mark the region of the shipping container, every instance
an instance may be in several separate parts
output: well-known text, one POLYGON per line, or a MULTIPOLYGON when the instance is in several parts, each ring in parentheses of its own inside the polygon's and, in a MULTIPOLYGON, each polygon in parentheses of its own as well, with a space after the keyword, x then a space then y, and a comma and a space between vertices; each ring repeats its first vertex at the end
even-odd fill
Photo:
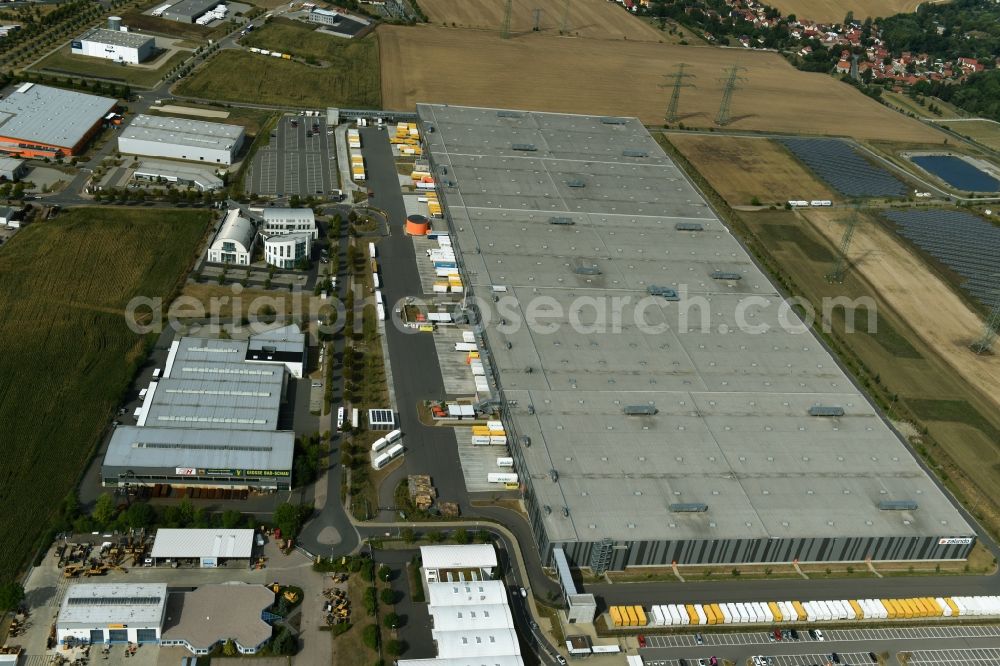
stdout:
POLYGON ((358 408, 352 409, 351 420, 352 426, 356 431, 359 427, 360 421, 360 414, 358 408))
POLYGON ((866 614, 863 609, 859 602, 855 600, 849 600, 849 603, 853 611, 854 615, 854 619, 866 619, 866 614))
POLYGON ((717 624, 717 619, 714 606, 711 604, 705 604, 701 606, 706 616, 706 625, 713 625, 717 624))
POLYGON ((785 621, 783 614, 780 609, 777 602, 768 602, 768 605, 773 621, 777 622, 781 622, 785 621))
POLYGON ((941 609, 943 617, 951 617, 953 614, 953 610, 951 606, 947 602, 944 598, 936 598, 936 602, 941 609))
POLYGON ((490 483, 518 483, 518 475, 515 473, 487 473, 487 481, 490 483))
POLYGON ((805 611, 801 603, 793 600, 791 603, 796 615, 796 621, 805 621, 809 620, 809 618, 805 611))
POLYGON ((481 436, 473 435, 470 439, 470 444, 477 446, 489 446, 491 443, 491 438, 488 436, 481 436))
POLYGON ((638 626, 647 626, 647 617, 642 607, 640 606, 635 606, 634 608, 637 618, 638 622, 638 626))
POLYGON ((635 614, 633 606, 624 606, 623 609, 623 618, 627 618, 626 625, 630 627, 634 627, 638 625, 638 619, 635 614))
POLYGON ((696 614, 697 620, 697 624, 702 625, 707 625, 707 619, 705 609, 701 604, 696 604, 698 605, 693 605, 696 614))
POLYGON ((391 459, 387 452, 379 455, 373 459, 372 464, 373 469, 377 470, 382 469, 385 465, 389 463, 391 459))
POLYGON ((653 626, 664 626, 667 624, 664 619, 659 606, 652 606, 650 610, 650 616, 653 626))
POLYGON ((771 623, 775 622, 775 617, 770 607, 770 603, 757 603, 758 609, 763 614, 765 622, 771 623))
POLYGON ((454 345, 454 350, 462 352, 476 351, 479 349, 475 343, 457 342, 454 345))
POLYGON ((384 449, 390 445, 390 444, 386 438, 382 437, 377 440, 372 444, 371 451, 376 453, 384 449))
POLYGON ((623 626, 622 618, 618 606, 611 606, 609 610, 609 614, 611 618, 613 626, 618 627, 623 626))
POLYGON ((480 425, 472 426, 472 434, 477 435, 490 436, 490 429, 486 426, 480 425))

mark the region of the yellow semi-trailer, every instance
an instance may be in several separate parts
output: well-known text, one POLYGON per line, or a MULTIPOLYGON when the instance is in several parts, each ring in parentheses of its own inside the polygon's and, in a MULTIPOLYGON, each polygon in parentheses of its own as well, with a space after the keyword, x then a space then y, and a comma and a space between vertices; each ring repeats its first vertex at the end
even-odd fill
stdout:
POLYGON ((688 604, 683 606, 683 607, 687 614, 691 625, 696 625, 700 623, 699 615, 696 610, 694 605, 688 604))
POLYGON ((792 601, 792 604, 797 616, 796 620, 801 622, 802 621, 808 621, 808 616, 801 602, 797 601, 792 601))
POLYGON ((862 607, 858 601, 854 600, 849 600, 849 604, 854 611, 856 619, 865 619, 866 615, 862 607))
POLYGON ((635 606, 634 609, 637 618, 638 626, 647 626, 647 618, 645 612, 641 606, 635 606))
POLYGON ((711 604, 709 606, 712 610, 714 621, 710 624, 714 624, 718 625, 723 624, 724 620, 724 616, 720 607, 719 604, 711 604))
POLYGON ((611 618, 614 626, 621 627, 623 623, 619 608, 618 606, 610 606, 609 613, 611 618))
POLYGON ((898 614, 896 609, 891 600, 887 599, 880 599, 881 603, 886 610, 888 617, 888 619, 896 619, 898 614))
POLYGON ((949 597, 945 597, 944 600, 947 605, 948 605, 952 612, 952 617, 956 617, 960 615, 960 609, 958 605, 949 597))
POLYGON ((785 621, 783 616, 777 603, 775 602, 768 602, 768 606, 771 611, 774 618, 775 622, 781 622, 785 621))
POLYGON ((626 625, 634 627, 634 626, 638 626, 638 619, 635 614, 633 607, 629 606, 623 607, 624 615, 627 619, 626 625))
POLYGON ((941 602, 936 598, 928 598, 928 601, 931 603, 934 610, 934 614, 936 617, 940 617, 944 616, 944 609, 941 605, 941 602))

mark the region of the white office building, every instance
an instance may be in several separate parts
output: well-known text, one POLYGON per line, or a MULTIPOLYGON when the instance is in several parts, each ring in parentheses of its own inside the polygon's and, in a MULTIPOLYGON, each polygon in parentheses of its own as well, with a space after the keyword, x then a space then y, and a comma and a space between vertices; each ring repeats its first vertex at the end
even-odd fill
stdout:
POLYGON ((76 39, 71 41, 71 54, 107 59, 128 64, 138 64, 150 58, 155 53, 155 41, 153 37, 137 33, 103 28, 92 28, 76 39))
POLYGON ((245 138, 244 128, 240 126, 206 121, 139 114, 118 137, 119 151, 128 154, 231 165, 235 160, 245 138))
POLYGON ((265 236, 263 240, 266 263, 273 266, 284 269, 294 269, 299 262, 310 257, 312 238, 311 234, 307 232, 297 232, 293 233, 265 236))
POLYGON ((221 263, 245 266, 251 264, 256 238, 256 229, 253 221, 243 216, 240 209, 234 208, 228 212, 219 230, 208 249, 207 260, 211 263, 221 263))
POLYGON ((61 644, 70 638, 89 642, 93 644, 116 643, 154 643, 159 642, 163 626, 167 599, 167 584, 161 583, 126 584, 122 583, 104 584, 75 583, 67 588, 56 622, 56 639, 61 644))
POLYGON ((261 232, 268 236, 306 232, 310 234, 312 240, 318 240, 318 231, 313 210, 309 208, 263 208, 261 212, 262 223, 261 232))

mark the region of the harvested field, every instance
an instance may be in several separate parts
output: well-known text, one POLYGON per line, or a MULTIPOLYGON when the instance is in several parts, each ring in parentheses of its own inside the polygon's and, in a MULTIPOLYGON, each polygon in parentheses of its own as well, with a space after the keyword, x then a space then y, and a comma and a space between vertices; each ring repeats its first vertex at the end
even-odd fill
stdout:
POLYGON ((974 119, 955 122, 942 123, 951 130, 961 135, 971 139, 993 150, 1000 151, 1000 124, 994 121, 983 119, 974 119))
POLYGON ((1000 508, 993 490, 1000 484, 1000 465, 992 464, 1000 458, 1000 411, 1000 356, 976 357, 966 347, 981 325, 955 292, 893 236, 867 217, 856 229, 850 255, 854 265, 843 284, 830 284, 823 276, 828 273, 843 231, 844 210, 739 212, 740 219, 753 235, 750 244, 764 250, 784 281, 795 283, 794 291, 815 304, 826 298, 870 296, 877 305, 877 331, 866 331, 868 308, 855 309, 855 333, 846 333, 843 307, 832 312, 833 348, 838 351, 849 346, 848 363, 855 371, 860 361, 864 368, 862 385, 880 397, 891 419, 913 419, 928 427, 930 438, 914 431, 911 438, 921 453, 929 456, 937 470, 994 533, 1000 531, 1000 508), (819 245, 827 246, 827 253, 816 251, 819 245))
POLYGON ((749 205, 755 197, 763 204, 776 204, 782 207, 788 199, 835 199, 834 194, 781 145, 768 139, 669 133, 667 138, 695 167, 731 206, 749 205))
POLYGON ((339 51, 339 58, 329 57, 330 66, 316 67, 289 60, 277 59, 237 50, 222 50, 174 89, 180 95, 240 102, 251 102, 286 107, 325 108, 329 106, 340 106, 352 108, 380 108, 378 50, 374 34, 359 40, 331 40, 331 48, 339 51), (234 76, 232 72, 240 72, 240 76, 234 76))
MULTIPOLYGON (((569 5, 570 9, 567 18, 568 34, 581 38, 648 41, 669 41, 666 34, 632 15, 619 4, 605 0, 576 0, 569 5)), ((430 23, 461 28, 472 28, 500 32, 506 0, 419 0, 420 6, 428 16, 430 23)), ((511 29, 513 34, 530 33, 534 26, 534 10, 541 5, 529 0, 512 0, 511 29)), ((563 18, 563 4, 550 4, 542 11, 539 21, 539 31, 544 34, 559 34, 563 18)))
POLYGON ((51 221, 34 224, 19 232, 0 252, 0 274, 5 275, 0 292, 0 377, 4 377, 0 415, 4 469, 0 500, 5 508, 0 524, 3 533, 18 536, 0 541, 0 579, 9 580, 25 564, 43 533, 51 526, 65 497, 73 490, 101 434, 105 431, 136 369, 145 361, 146 349, 157 336, 144 337, 128 329, 124 313, 130 298, 139 295, 152 298, 169 296, 194 259, 197 247, 209 227, 211 212, 90 207, 70 210, 51 221))
POLYGON ((783 15, 795 14, 797 18, 823 22, 842 21, 849 10, 853 12, 855 19, 862 20, 867 17, 884 17, 899 13, 911 13, 925 0, 777 0, 771 5, 782 11, 783 15))
POLYGON ((798 71, 776 54, 707 47, 681 46, 634 41, 588 40, 533 34, 504 40, 494 33, 426 25, 412 27, 384 25, 378 28, 382 70, 382 98, 385 109, 412 109, 417 102, 427 102, 528 109, 542 111, 636 116, 648 124, 662 124, 668 93, 659 87, 677 62, 687 62, 696 88, 684 90, 680 104, 684 126, 711 127, 722 95, 720 79, 724 68, 736 63, 746 67, 744 88, 734 94, 731 129, 842 135, 865 139, 908 140, 942 144, 946 135, 902 116, 829 76, 798 71))

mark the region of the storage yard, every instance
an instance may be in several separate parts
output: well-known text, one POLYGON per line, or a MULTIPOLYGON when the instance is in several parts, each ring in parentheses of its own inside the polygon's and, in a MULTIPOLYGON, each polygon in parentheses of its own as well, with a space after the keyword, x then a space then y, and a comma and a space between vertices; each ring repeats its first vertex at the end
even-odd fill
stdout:
POLYGON ((375 34, 358 40, 339 40, 329 38, 333 48, 337 47, 336 58, 333 51, 322 67, 309 66, 295 61, 263 56, 246 51, 222 50, 179 84, 177 93, 195 97, 272 105, 286 107, 291 105, 318 108, 337 106, 357 108, 379 108, 381 104, 379 85, 379 50, 375 34), (233 71, 241 71, 241 76, 233 78, 233 71))
POLYGON ((725 136, 709 136, 679 133, 667 133, 667 138, 731 206, 750 205, 755 197, 764 205, 777 204, 781 207, 788 199, 834 199, 834 193, 819 180, 786 149, 778 142, 766 139, 725 136))
MULTIPOLYGON (((559 546, 576 565, 615 569, 638 565, 746 562, 964 558, 975 539, 970 528, 832 359, 811 336, 793 334, 774 321, 777 293, 648 133, 634 120, 418 105, 433 171, 446 166, 448 183, 442 190, 459 270, 472 293, 501 291, 518 323, 485 329, 491 376, 504 388, 503 419, 519 479, 527 483, 524 496, 544 562, 559 546), (625 294, 659 299, 654 324, 670 324, 651 337, 648 310, 638 315, 632 303, 622 304, 623 329, 586 335, 565 319, 579 297, 602 299, 625 294), (712 300, 710 323, 695 332, 680 327, 670 303, 684 290, 712 300), (525 326, 522 315, 541 289, 559 313, 547 321, 544 342, 525 326), (741 298, 750 294, 762 300, 750 317, 769 328, 766 340, 742 330, 732 316, 741 298), (796 456, 778 455, 774 438, 796 443, 796 456), (659 445, 664 432, 673 432, 670 452, 659 445), (818 478, 811 469, 839 470, 835 476, 818 478), (680 247, 684 257, 659 259, 680 247), (541 181, 531 174, 541 168, 549 177, 541 181), (794 377, 776 368, 795 368, 794 377)), ((599 325, 589 313, 582 325, 599 325)))
MULTIPOLYGON (((631 14, 618 4, 604 0, 578 0, 571 4, 567 19, 567 32, 572 36, 587 39, 626 40, 660 42, 671 41, 673 37, 631 14)), ((459 3, 449 0, 420 0, 420 7, 424 10, 432 24, 444 24, 459 28, 475 28, 495 32, 503 22, 504 3, 498 0, 471 0, 459 3)), ((513 0, 511 17, 511 31, 516 34, 532 32, 535 25, 533 11, 538 5, 527 0, 513 0)), ((563 5, 553 5, 548 9, 543 10, 538 22, 539 32, 558 35, 562 27, 563 5)))
POLYGON ((662 125, 666 95, 660 86, 677 61, 687 62, 696 88, 684 90, 680 102, 681 121, 688 127, 713 127, 722 94, 723 69, 737 63, 745 67, 746 84, 733 95, 731 129, 797 133, 846 135, 857 138, 942 143, 946 135, 889 109, 848 86, 831 86, 829 76, 798 71, 777 54, 742 50, 670 45, 636 41, 575 40, 535 33, 504 41, 498 33, 431 26, 414 27, 383 25, 377 31, 381 56, 383 108, 408 109, 427 100, 443 103, 531 109, 550 112, 636 115, 643 123, 662 125), (524 77, 523 62, 545 63, 524 77))

